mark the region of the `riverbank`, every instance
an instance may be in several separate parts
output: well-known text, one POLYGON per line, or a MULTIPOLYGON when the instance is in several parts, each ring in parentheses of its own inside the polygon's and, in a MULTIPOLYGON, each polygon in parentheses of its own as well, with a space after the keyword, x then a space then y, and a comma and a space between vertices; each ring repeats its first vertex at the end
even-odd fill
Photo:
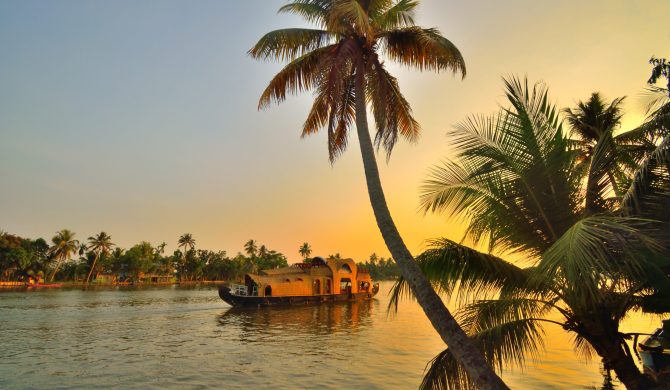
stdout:
POLYGON ((37 288, 73 288, 106 287, 139 286, 159 286, 182 285, 201 285, 199 284, 216 285, 225 284, 229 281, 221 280, 216 280, 212 281, 191 281, 169 282, 157 282, 153 283, 149 282, 133 283, 128 282, 112 283, 88 283, 90 284, 79 282, 57 282, 45 284, 30 284, 23 282, 0 282, 0 291, 5 290, 25 290, 37 288))

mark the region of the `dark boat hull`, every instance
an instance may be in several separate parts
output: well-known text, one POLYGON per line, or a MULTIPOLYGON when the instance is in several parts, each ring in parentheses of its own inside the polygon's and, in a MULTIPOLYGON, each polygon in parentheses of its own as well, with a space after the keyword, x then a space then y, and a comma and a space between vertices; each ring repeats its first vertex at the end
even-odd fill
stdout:
POLYGON ((332 294, 311 296, 274 296, 266 297, 233 295, 228 287, 224 286, 219 286, 219 295, 222 300, 234 307, 251 307, 266 306, 289 305, 297 305, 314 304, 332 302, 352 301, 359 300, 367 300, 373 298, 378 290, 374 290, 370 292, 336 294, 332 294))

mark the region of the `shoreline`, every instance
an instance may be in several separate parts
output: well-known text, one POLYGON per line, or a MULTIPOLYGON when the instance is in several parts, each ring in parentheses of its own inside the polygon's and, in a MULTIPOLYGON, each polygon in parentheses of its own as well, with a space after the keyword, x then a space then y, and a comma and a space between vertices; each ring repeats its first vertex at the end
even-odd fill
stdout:
POLYGON ((54 289, 80 287, 86 288, 93 287, 139 287, 160 286, 183 285, 191 285, 206 284, 217 285, 229 283, 228 281, 222 280, 215 280, 213 281, 186 281, 176 282, 136 283, 129 283, 125 282, 117 283, 91 283, 89 284, 77 282, 57 282, 46 284, 32 284, 32 285, 22 282, 0 282, 0 291, 13 290, 54 289))

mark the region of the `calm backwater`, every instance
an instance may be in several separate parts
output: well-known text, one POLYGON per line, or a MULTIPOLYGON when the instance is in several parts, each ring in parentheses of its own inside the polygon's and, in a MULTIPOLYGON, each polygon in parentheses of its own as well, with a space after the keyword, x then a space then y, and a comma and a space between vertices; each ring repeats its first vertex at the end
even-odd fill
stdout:
MULTIPOLYGON (((127 388, 223 389, 304 388, 417 389, 425 366, 444 346, 415 302, 404 302, 396 316, 386 317, 387 292, 392 283, 384 282, 376 300, 369 302, 263 309, 232 309, 219 299, 215 286, 75 289, 47 289, 35 291, 0 291, 0 389, 48 388, 53 389, 127 388)), ((513 389, 601 389, 604 381, 598 362, 584 363, 572 351, 569 337, 559 327, 547 327, 547 352, 523 371, 517 370, 505 374, 504 378, 513 389)), ((643 332, 656 328, 657 319, 639 317, 628 321, 627 326, 643 332)))

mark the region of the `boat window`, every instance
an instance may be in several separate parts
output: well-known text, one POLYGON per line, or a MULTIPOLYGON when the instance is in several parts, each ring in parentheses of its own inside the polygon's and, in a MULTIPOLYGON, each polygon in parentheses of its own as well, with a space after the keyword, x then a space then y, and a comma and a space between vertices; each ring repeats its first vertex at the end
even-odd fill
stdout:
POLYGON ((313 294, 316 295, 320 295, 321 293, 321 283, 319 279, 315 279, 317 280, 314 280, 313 289, 313 294))
POLYGON ((288 279, 285 279, 285 282, 290 282, 290 279, 286 278, 288 279))
POLYGON ((272 290, 271 286, 267 286, 265 289, 265 296, 272 296, 272 290))
POLYGON ((301 278, 296 278, 296 281, 303 281, 303 279, 301 278))
POLYGON ((341 267, 341 270, 346 272, 347 273, 352 273, 352 271, 351 267, 347 264, 343 264, 341 267))
POLYGON ((325 293, 328 294, 332 293, 331 292, 331 281, 330 279, 326 279, 325 289, 325 293))

